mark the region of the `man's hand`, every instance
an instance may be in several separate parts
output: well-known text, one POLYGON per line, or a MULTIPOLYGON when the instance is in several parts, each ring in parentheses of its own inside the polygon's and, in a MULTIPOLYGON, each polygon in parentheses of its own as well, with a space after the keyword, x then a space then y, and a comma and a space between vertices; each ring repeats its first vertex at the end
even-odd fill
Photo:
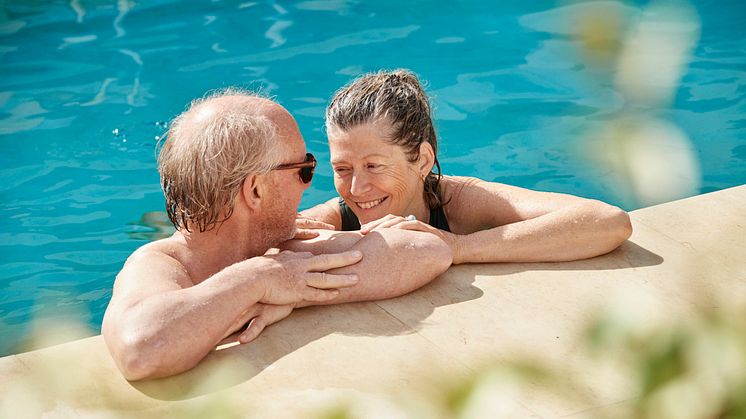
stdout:
POLYGON ((258 337, 263 330, 268 326, 281 320, 288 316, 295 307, 292 305, 271 305, 261 304, 261 310, 259 314, 251 320, 245 330, 239 335, 238 340, 241 344, 249 343, 258 337))
POLYGON ((320 233, 316 230, 336 230, 333 225, 313 219, 304 217, 298 213, 296 220, 296 227, 294 239, 298 239, 303 240, 317 237, 320 233))
POLYGON ((358 251, 352 251, 334 254, 324 254, 316 256, 307 252, 282 251, 278 254, 252 258, 243 262, 240 268, 247 274, 259 279, 262 285, 263 293, 257 302, 266 304, 281 305, 294 304, 302 301, 311 302, 324 302, 335 298, 338 294, 337 288, 343 288, 355 285, 358 281, 357 275, 351 274, 329 274, 324 271, 356 264, 362 259, 362 253, 358 251))

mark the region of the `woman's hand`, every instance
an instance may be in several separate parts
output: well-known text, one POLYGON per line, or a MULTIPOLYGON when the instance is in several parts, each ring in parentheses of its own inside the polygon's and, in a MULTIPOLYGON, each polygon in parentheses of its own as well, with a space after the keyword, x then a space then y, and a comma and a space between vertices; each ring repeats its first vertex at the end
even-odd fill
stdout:
POLYGON ((450 247, 453 257, 453 264, 459 264, 465 262, 461 260, 461 244, 462 236, 438 229, 420 221, 408 219, 404 217, 392 215, 391 214, 376 220, 372 221, 361 226, 360 232, 364 235, 381 228, 392 228, 424 232, 438 236, 450 247))
POLYGON ((293 238, 302 240, 314 238, 319 236, 319 232, 315 230, 336 230, 333 225, 313 219, 304 217, 298 212, 295 222, 296 227, 295 234, 293 238))

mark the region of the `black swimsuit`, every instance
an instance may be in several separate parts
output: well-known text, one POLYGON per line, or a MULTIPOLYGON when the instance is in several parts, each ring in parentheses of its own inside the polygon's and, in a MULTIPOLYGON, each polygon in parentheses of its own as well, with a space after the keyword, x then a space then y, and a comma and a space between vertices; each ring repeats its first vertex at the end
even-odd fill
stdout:
MULTIPOLYGON (((357 217, 354 213, 342 198, 339 198, 339 203, 342 221, 342 231, 354 231, 359 230, 361 226, 357 217)), ((446 215, 442 206, 430 210, 429 225, 444 231, 450 232, 450 230, 446 215)))

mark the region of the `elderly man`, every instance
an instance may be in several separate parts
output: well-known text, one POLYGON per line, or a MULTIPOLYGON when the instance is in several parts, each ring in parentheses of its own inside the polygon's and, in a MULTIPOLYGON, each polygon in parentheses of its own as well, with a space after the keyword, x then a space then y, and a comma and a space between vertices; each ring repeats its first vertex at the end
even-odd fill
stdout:
MULTIPOLYGON (((436 277, 451 265, 451 252, 435 235, 401 230, 384 230, 364 237, 357 233, 322 233, 335 234, 285 246, 310 252, 268 251, 294 236, 296 212, 304 189, 309 185, 316 162, 307 152, 296 122, 286 110, 274 102, 242 92, 226 91, 195 102, 173 121, 157 161, 169 216, 178 230, 173 236, 142 246, 130 256, 116 279, 113 295, 104 318, 102 332, 113 358, 127 379, 133 380, 172 375, 192 368, 222 341, 250 342, 267 326, 287 316, 294 307, 394 297, 412 291, 436 277)), ((305 232, 306 236, 320 234, 305 232)))

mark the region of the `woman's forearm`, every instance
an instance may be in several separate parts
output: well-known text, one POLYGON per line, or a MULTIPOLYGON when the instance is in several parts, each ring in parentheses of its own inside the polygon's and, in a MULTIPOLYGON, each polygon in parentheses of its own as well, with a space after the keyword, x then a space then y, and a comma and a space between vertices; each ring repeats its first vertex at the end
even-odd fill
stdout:
POLYGON ((597 201, 590 201, 577 205, 568 207, 531 219, 456 237, 458 250, 454 263, 508 262, 543 262, 568 261, 588 258, 607 253, 615 249, 631 235, 632 228, 627 213, 620 209, 597 201))

